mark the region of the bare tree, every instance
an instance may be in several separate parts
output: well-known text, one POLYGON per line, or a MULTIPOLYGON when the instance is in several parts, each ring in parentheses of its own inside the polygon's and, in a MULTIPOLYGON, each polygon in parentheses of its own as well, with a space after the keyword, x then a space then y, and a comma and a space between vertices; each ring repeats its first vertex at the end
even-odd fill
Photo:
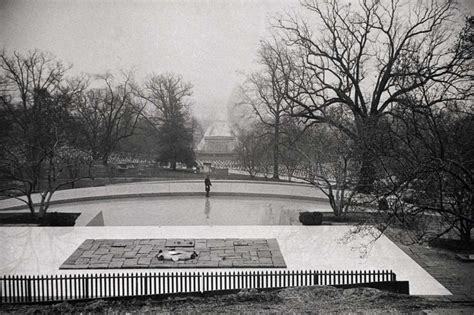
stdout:
POLYGON ((146 80, 143 90, 139 94, 141 98, 145 100, 151 107, 155 111, 155 115, 150 115, 155 122, 155 126, 159 125, 160 122, 173 120, 172 119, 177 116, 188 115, 190 106, 189 99, 192 95, 192 85, 189 83, 184 81, 181 76, 171 73, 164 73, 166 74, 153 75, 146 80))
POLYGON ((193 128, 192 121, 189 116, 189 98, 192 94, 192 85, 184 81, 182 77, 178 75, 170 73, 154 75, 147 79, 142 90, 137 93, 154 112, 145 116, 147 120, 157 132, 158 142, 160 147, 158 159, 162 162, 170 162, 173 169, 176 169, 177 162, 182 162, 190 166, 195 160, 193 145, 193 128))
POLYGON ((40 219, 44 216, 48 209, 52 196, 60 188, 75 182, 89 175, 88 170, 90 160, 89 156, 73 148, 69 128, 75 128, 74 122, 70 114, 70 104, 73 100, 82 90, 84 84, 65 83, 65 74, 69 68, 50 55, 39 51, 33 51, 24 56, 15 52, 10 56, 4 50, 0 55, 0 109, 4 124, 0 137, 0 172, 2 183, 0 190, 1 195, 15 198, 23 202, 29 207, 31 214, 40 219), (73 167, 79 167, 81 171, 74 174, 65 175, 73 167), (33 194, 38 193, 39 200, 33 194))
POLYGON ((140 103, 134 94, 135 89, 133 79, 130 73, 123 74, 123 82, 116 83, 113 76, 109 73, 102 75, 95 76, 97 83, 103 87, 88 89, 79 101, 75 102, 75 115, 81 127, 82 146, 91 153, 94 159, 100 159, 104 166, 108 164, 110 155, 118 149, 119 143, 123 140, 132 136, 134 132, 141 115, 144 105, 140 103))
POLYGON ((311 184, 326 195, 335 216, 338 217, 347 212, 353 204, 353 198, 356 192, 356 178, 360 165, 354 152, 354 145, 349 137, 336 128, 323 125, 315 125, 307 129, 305 133, 298 143, 297 147, 297 151, 300 156, 301 161, 298 167, 299 178, 304 180, 311 184))
POLYGON ((293 104, 293 114, 315 122, 326 123, 338 128, 352 138, 358 145, 362 163, 360 174, 359 190, 369 192, 375 179, 374 160, 370 148, 377 137, 378 125, 381 118, 408 95, 422 89, 444 89, 436 103, 452 100, 467 91, 459 82, 468 79, 463 67, 466 61, 459 57, 462 51, 455 41, 459 27, 453 22, 455 13, 453 1, 426 1, 364 0, 356 4, 334 0, 318 1, 306 0, 301 3, 315 23, 294 16, 278 19, 276 26, 281 37, 290 48, 294 62, 288 63, 287 76, 286 96, 293 104))
POLYGON ((280 54, 284 54, 284 46, 278 43, 271 44, 263 41, 259 51, 259 62, 262 66, 262 70, 254 73, 248 76, 243 89, 245 97, 244 103, 249 104, 252 108, 258 119, 265 127, 269 129, 272 136, 273 166, 273 178, 278 179, 279 173, 280 155, 285 153, 280 150, 282 124, 289 115, 289 105, 285 96, 285 73, 281 70, 286 67, 282 62, 284 62, 284 58, 279 58, 280 54))
POLYGON ((305 131, 309 125, 302 124, 295 118, 287 116, 282 119, 281 128, 280 145, 281 149, 279 153, 280 157, 281 163, 285 170, 284 172, 287 177, 287 179, 290 183, 295 174, 301 167, 301 163, 303 162, 304 158, 299 150, 300 148, 311 144, 303 141, 305 138, 305 131))
POLYGON ((474 130, 474 117, 472 110, 465 106, 461 112, 457 111, 458 106, 429 107, 421 106, 419 101, 413 100, 411 106, 405 105, 396 110, 391 118, 390 131, 390 146, 384 147, 384 155, 380 149, 379 157, 386 179, 378 183, 375 192, 379 197, 387 200, 387 207, 381 211, 383 220, 377 223, 383 228, 394 225, 400 227, 416 241, 427 241, 445 236, 457 235, 465 244, 471 241, 471 231, 474 225, 474 156, 472 134, 474 130))
POLYGON ((261 172, 266 175, 268 171, 267 157, 268 152, 265 148, 267 143, 265 137, 261 135, 258 129, 255 126, 249 130, 239 130, 237 138, 237 144, 234 150, 237 154, 240 166, 253 178, 257 176, 257 174, 261 172))

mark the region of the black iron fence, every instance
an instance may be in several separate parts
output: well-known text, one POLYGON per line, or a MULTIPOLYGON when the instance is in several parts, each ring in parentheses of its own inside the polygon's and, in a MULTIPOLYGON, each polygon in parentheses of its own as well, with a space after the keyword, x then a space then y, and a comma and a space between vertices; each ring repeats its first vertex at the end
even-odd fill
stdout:
POLYGON ((303 271, 281 270, 275 271, 212 272, 170 273, 98 274, 39 276, 0 276, 0 303, 20 303, 77 300, 96 298, 123 297, 171 294, 182 293, 199 293, 226 290, 277 288, 300 286, 327 285, 352 285, 368 283, 396 281, 396 275, 391 271, 303 271))

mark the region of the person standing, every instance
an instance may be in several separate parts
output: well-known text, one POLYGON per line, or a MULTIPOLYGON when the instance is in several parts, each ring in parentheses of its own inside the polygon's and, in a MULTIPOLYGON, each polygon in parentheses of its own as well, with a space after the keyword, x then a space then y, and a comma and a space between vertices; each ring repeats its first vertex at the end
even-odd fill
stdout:
POLYGON ((210 188, 212 185, 211 181, 210 180, 209 175, 206 175, 206 177, 204 181, 205 185, 206 197, 209 197, 210 189, 210 188))

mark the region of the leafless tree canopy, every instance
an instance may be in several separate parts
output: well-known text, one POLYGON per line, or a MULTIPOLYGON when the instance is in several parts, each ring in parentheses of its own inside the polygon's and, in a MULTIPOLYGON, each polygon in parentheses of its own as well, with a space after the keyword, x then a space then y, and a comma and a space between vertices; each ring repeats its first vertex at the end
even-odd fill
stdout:
POLYGON ((134 94, 135 89, 135 84, 131 73, 123 73, 121 82, 116 83, 113 76, 109 73, 95 76, 95 83, 99 83, 101 87, 87 90, 75 104, 74 110, 77 118, 80 122, 81 130, 81 135, 83 138, 83 146, 92 152, 94 159, 100 159, 104 165, 107 165, 110 155, 116 150, 119 143, 123 140, 133 135, 136 126, 143 110, 144 106, 134 94))
POLYGON ((168 121, 183 113, 188 114, 190 105, 188 102, 188 97, 192 96, 192 85, 184 81, 182 77, 178 75, 170 73, 158 75, 153 75, 145 82, 143 90, 140 94, 140 97, 147 101, 156 112, 155 118, 162 121, 168 121))
POLYGON ((164 74, 153 75, 146 80, 143 88, 137 92, 139 96, 151 110, 146 119, 157 132, 158 143, 160 147, 158 157, 159 161, 166 163, 171 163, 172 168, 176 169, 177 162, 182 162, 190 166, 194 162, 193 139, 193 130, 195 121, 190 118, 190 102, 189 97, 192 96, 192 85, 184 80, 180 75, 169 73, 164 74))
POLYGON ((361 1, 358 7, 338 1, 306 1, 302 4, 310 13, 314 20, 320 27, 317 31, 306 21, 295 18, 280 19, 277 24, 285 41, 291 48, 299 62, 293 66, 297 69, 289 77, 287 93, 291 100, 300 106, 294 108, 298 115, 339 126, 350 135, 356 136, 357 132, 346 125, 340 126, 341 122, 330 115, 330 109, 335 105, 343 104, 356 121, 378 116, 390 109, 392 105, 403 101, 407 94, 435 84, 444 90, 437 101, 442 102, 448 97, 458 96, 463 86, 453 81, 469 79, 466 72, 460 71, 465 59, 460 58, 460 47, 453 39, 458 38, 457 28, 453 22, 453 1, 361 1))
POLYGON ((280 72, 285 74, 285 94, 293 114, 311 122, 326 123, 338 128, 357 142, 363 162, 361 170, 361 187, 368 187, 363 191, 370 191, 373 181, 374 168, 370 150, 379 128, 380 118, 391 113, 394 107, 405 102, 409 98, 426 90, 429 98, 425 105, 431 106, 448 101, 463 99, 472 95, 471 69, 467 67, 459 37, 460 25, 456 24, 455 8, 452 1, 429 1, 363 0, 354 4, 336 0, 322 1, 303 1, 304 17, 288 15, 277 19, 275 23, 276 37, 288 46, 288 50, 275 54, 280 72))
POLYGON ((86 170, 91 157, 70 146, 70 137, 66 130, 66 126, 73 127, 73 123, 68 114, 71 102, 77 98, 84 86, 78 81, 65 82, 64 77, 69 67, 65 66, 51 55, 37 51, 33 51, 25 55, 15 53, 11 56, 4 51, 0 55, 0 108, 2 119, 2 127, 0 137, 0 171, 2 182, 0 189, 1 194, 17 198, 25 203, 32 213, 41 217, 45 214, 49 206, 49 202, 55 191, 65 185, 75 182, 87 175, 83 172, 72 174, 71 170, 79 168, 86 170), (31 196, 38 191, 40 198, 38 208, 31 196), (69 171, 70 176, 65 178, 64 174, 69 171))

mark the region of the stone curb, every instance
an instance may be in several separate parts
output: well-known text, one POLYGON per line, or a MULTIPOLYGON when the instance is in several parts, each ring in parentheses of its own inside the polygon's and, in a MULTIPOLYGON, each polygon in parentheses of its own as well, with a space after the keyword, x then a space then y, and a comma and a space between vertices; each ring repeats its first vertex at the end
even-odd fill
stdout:
MULTIPOLYGON (((179 197, 190 196, 200 196, 204 197, 204 192, 158 192, 156 193, 147 193, 125 194, 116 194, 100 196, 95 196, 54 200, 50 201, 50 205, 64 204, 69 203, 92 201, 98 200, 121 199, 135 198, 158 197, 171 197, 175 196, 179 197)), ((327 198, 317 197, 300 196, 290 195, 274 194, 262 193, 244 193, 222 192, 211 192, 211 196, 224 197, 251 197, 274 198, 298 200, 315 201, 319 201, 326 202, 327 198)), ((20 205, 8 207, 0 208, 0 212, 3 211, 27 209, 27 205, 20 205)))

